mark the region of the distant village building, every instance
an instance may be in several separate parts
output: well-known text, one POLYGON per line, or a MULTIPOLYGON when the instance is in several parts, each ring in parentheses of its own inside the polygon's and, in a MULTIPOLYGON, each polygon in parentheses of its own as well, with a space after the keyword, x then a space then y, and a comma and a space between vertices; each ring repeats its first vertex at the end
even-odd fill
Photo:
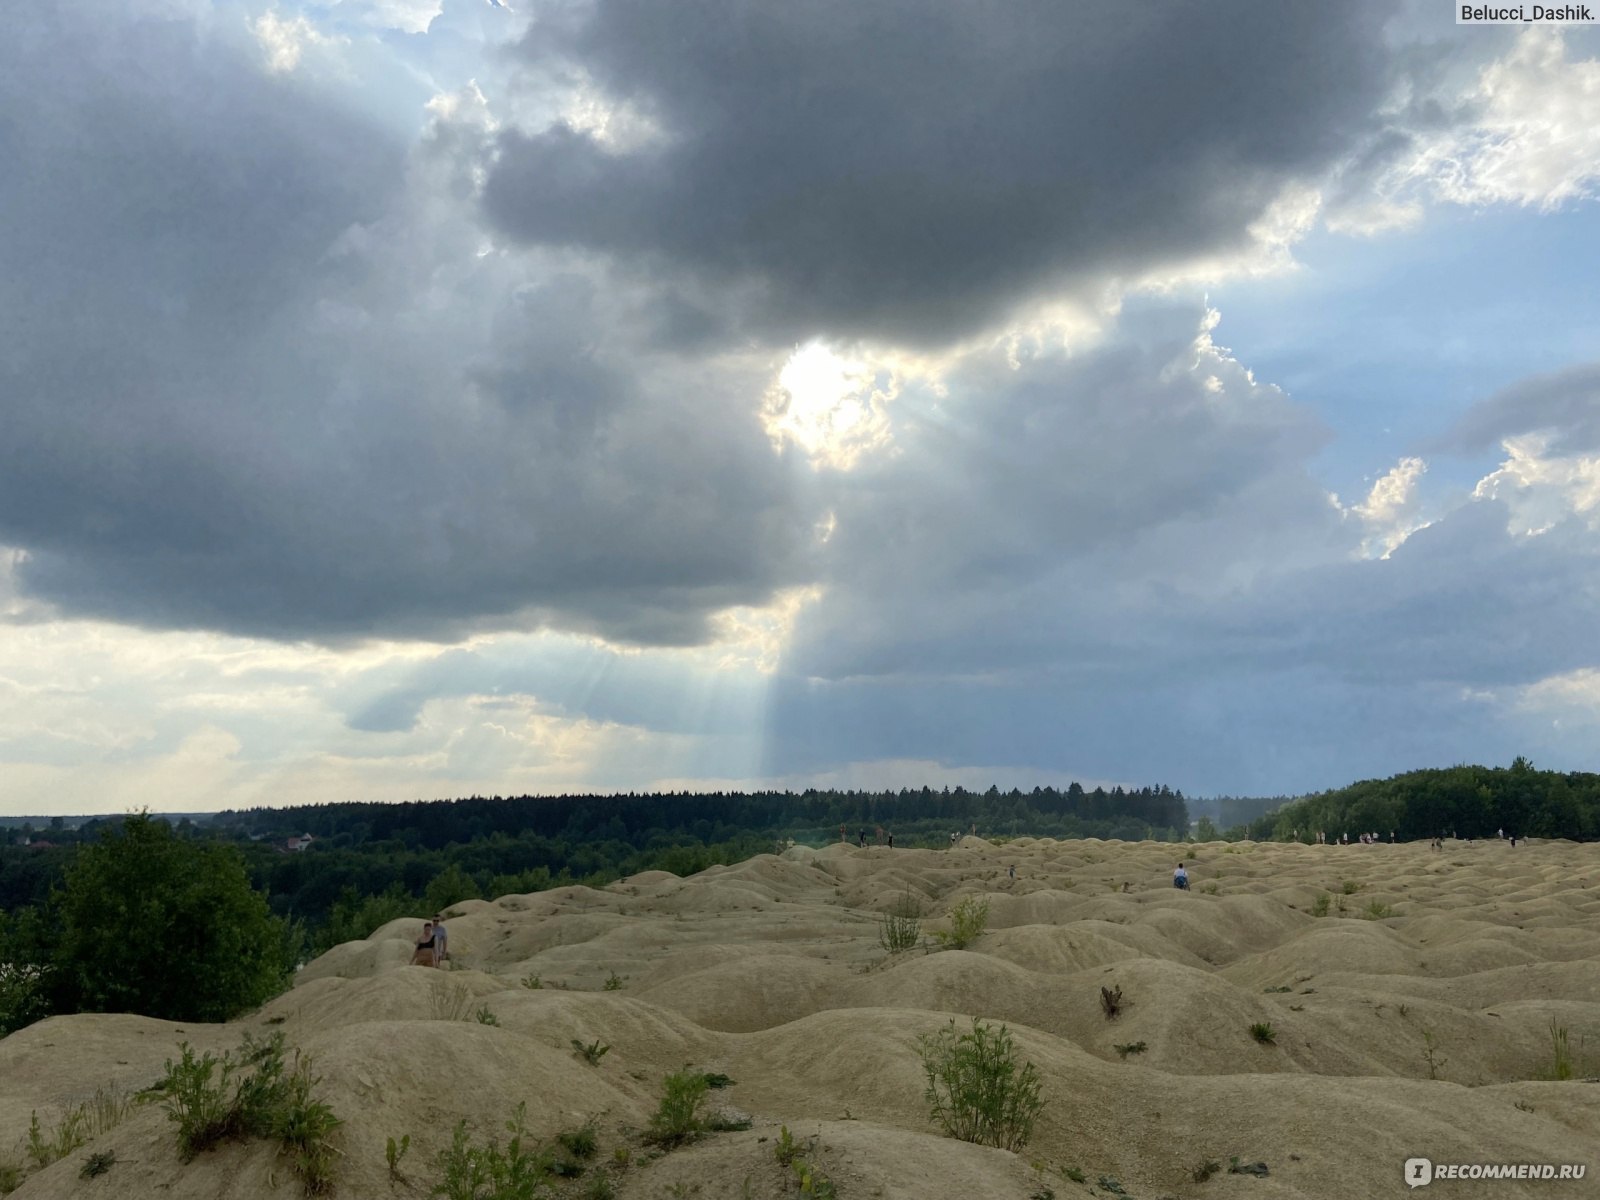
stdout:
POLYGON ((313 837, 309 832, 300 837, 290 836, 284 844, 285 851, 297 853, 302 852, 308 848, 313 842, 313 837))

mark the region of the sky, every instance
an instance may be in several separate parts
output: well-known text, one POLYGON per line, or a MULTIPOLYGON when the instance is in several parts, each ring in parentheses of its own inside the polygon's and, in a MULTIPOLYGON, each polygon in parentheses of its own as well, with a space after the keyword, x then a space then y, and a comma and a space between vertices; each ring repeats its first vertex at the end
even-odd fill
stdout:
POLYGON ((1452 4, 1007 0, 673 0, 66 0, 8 8, 0 29, 0 815, 201 810, 351 800, 690 788, 1167 784, 1192 795, 1286 795, 1458 761, 1600 769, 1600 26, 1456 26, 1452 4))

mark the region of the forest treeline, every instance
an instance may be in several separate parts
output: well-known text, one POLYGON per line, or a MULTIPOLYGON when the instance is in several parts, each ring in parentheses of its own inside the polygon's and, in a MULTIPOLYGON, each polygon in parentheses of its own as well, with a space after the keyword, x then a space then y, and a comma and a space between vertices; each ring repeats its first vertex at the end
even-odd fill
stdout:
MULTIPOLYGON (((906 789, 896 792, 834 791, 487 797, 401 803, 358 802, 231 811, 175 824, 180 838, 229 841, 240 849, 253 884, 267 895, 274 914, 303 922, 314 942, 322 942, 331 923, 345 928, 352 912, 370 897, 391 897, 402 912, 435 909, 467 897, 534 891, 575 882, 597 885, 654 868, 684 875, 774 849, 789 840, 818 845, 839 839, 841 825, 851 841, 892 830, 898 845, 945 845, 951 832, 985 835, 1180 839, 1189 825, 1182 794, 1166 787, 1086 789, 1074 783, 1065 789, 906 789), (284 853, 285 838, 310 833, 314 841, 307 852, 284 853)), ((93 841, 121 818, 106 818, 70 830, 58 821, 48 831, 4 830, 12 845, 0 847, 0 909, 42 904, 74 853, 72 841, 93 841), (31 831, 56 844, 42 851, 15 845, 31 831)))
POLYGON ((1363 781, 1342 788, 1298 798, 1227 832, 1230 837, 1311 842, 1320 830, 1332 841, 1347 832, 1353 841, 1362 833, 1378 833, 1381 839, 1414 840, 1438 837, 1489 838, 1503 831, 1506 836, 1592 840, 1600 837, 1600 774, 1536 770, 1528 760, 1519 756, 1509 768, 1468 765, 1414 771, 1384 779, 1363 781))

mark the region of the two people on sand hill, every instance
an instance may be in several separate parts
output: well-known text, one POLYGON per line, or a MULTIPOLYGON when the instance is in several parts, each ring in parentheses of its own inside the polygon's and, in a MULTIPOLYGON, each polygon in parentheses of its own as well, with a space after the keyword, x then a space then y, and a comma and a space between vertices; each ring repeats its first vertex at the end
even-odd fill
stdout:
POLYGON ((424 923, 422 934, 416 943, 411 965, 438 967, 448 958, 448 933, 441 914, 436 914, 432 920, 424 923))

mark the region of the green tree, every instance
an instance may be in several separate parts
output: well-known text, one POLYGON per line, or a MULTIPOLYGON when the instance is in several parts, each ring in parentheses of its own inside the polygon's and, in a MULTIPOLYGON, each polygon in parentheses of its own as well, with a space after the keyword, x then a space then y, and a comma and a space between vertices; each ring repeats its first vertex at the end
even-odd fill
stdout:
POLYGON ((265 897, 251 888, 240 854, 232 847, 180 839, 166 824, 139 813, 80 852, 52 901, 60 924, 52 971, 59 1011, 130 1011, 171 1020, 223 1021, 264 1002, 282 988, 290 963, 283 921, 272 916, 265 897))

